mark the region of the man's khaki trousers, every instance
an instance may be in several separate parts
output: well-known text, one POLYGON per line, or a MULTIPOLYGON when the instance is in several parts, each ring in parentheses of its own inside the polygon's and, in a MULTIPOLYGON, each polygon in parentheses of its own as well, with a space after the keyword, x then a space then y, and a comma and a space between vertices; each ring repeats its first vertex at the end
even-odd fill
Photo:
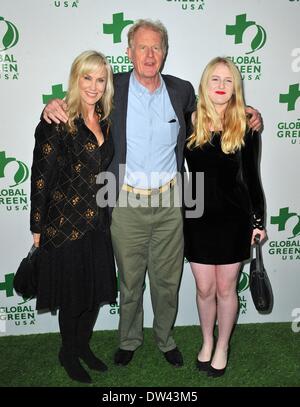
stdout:
POLYGON ((117 206, 113 209, 111 231, 114 251, 118 268, 120 283, 120 319, 119 326, 120 348, 126 350, 135 350, 143 343, 143 293, 146 271, 149 277, 151 298, 154 316, 153 328, 157 345, 161 351, 166 352, 176 347, 175 342, 171 334, 177 311, 179 285, 181 277, 183 262, 183 226, 181 208, 174 205, 174 196, 177 196, 176 187, 165 192, 152 196, 144 196, 121 190, 117 206))

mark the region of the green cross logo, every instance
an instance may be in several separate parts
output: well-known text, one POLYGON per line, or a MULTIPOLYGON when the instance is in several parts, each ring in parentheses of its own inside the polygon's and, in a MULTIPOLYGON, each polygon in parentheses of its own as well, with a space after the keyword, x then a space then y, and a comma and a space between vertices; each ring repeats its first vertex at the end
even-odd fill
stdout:
POLYGON ((11 162, 17 162, 18 164, 18 168, 14 176, 14 180, 15 184, 8 186, 11 188, 16 186, 26 181, 29 176, 29 170, 27 166, 21 161, 20 161, 15 158, 11 157, 6 157, 6 155, 4 151, 0 151, 0 178, 4 178, 5 176, 5 167, 11 162))
POLYGON ((295 105, 297 100, 300 96, 300 93, 299 84, 294 84, 289 86, 289 90, 287 94, 280 94, 279 98, 279 102, 282 103, 287 103, 287 110, 290 111, 295 110, 295 105))
POLYGON ((5 278, 4 282, 0 282, 0 291, 5 291, 6 295, 6 297, 10 297, 14 295, 13 290, 13 283, 14 273, 9 273, 11 274, 7 274, 3 277, 5 278))
POLYGON ((235 44, 243 44, 243 36, 246 30, 250 27, 255 26, 256 28, 256 33, 251 43, 251 51, 246 52, 246 54, 250 54, 260 49, 264 46, 267 37, 266 32, 262 26, 255 23, 255 21, 247 21, 247 14, 236 15, 236 20, 234 25, 226 25, 226 35, 233 35, 235 39, 235 44))
POLYGON ((19 39, 19 34, 17 29, 15 25, 9 21, 5 20, 4 17, 0 16, 0 26, 5 25, 4 29, 5 33, 3 37, 2 38, 0 46, 0 52, 8 49, 11 48, 16 45, 19 39))
POLYGON ((121 35, 124 28, 129 25, 134 23, 134 21, 132 20, 124 20, 124 16, 123 12, 119 13, 113 14, 113 22, 110 24, 103 23, 103 33, 106 34, 112 34, 113 36, 113 43, 120 43, 121 41, 121 35))
POLYGON ((52 86, 52 94, 45 95, 43 94, 42 96, 43 104, 47 104, 51 99, 57 98, 62 99, 65 97, 66 93, 66 91, 63 91, 63 87, 62 84, 57 84, 52 86))
POLYGON ((278 231, 284 231, 286 227, 286 224, 289 219, 295 216, 298 220, 297 224, 294 227, 292 231, 293 235, 287 239, 291 239, 294 238, 300 234, 300 215, 299 217, 297 213, 294 213, 290 212, 288 207, 284 207, 286 208, 280 208, 278 216, 271 216, 271 221, 270 223, 274 225, 278 225, 278 231))

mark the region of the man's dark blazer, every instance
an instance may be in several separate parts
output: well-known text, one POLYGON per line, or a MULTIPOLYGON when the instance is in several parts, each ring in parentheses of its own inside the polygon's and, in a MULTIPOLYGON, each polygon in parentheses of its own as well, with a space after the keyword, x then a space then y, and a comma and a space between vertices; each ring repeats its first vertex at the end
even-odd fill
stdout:
MULTIPOLYGON (((116 176, 117 182, 117 195, 123 183, 124 174, 119 177, 119 164, 126 164, 126 151, 127 147, 126 140, 126 126, 128 101, 129 83, 131 72, 114 74, 114 106, 112 116, 112 122, 111 133, 114 141, 115 153, 114 157, 108 169, 116 176)), ((177 163, 177 170, 182 172, 183 164, 183 153, 185 141, 190 129, 190 120, 191 114, 195 109, 195 93, 191 83, 170 75, 161 75, 164 81, 170 98, 171 103, 178 118, 180 127, 178 136, 176 150, 175 148, 177 163)))

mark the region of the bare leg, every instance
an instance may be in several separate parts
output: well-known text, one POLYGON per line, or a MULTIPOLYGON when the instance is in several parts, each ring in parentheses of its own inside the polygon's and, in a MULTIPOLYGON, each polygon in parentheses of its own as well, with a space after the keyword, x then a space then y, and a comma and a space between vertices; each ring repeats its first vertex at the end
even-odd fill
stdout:
POLYGON ((236 289, 240 266, 240 263, 233 263, 235 264, 219 265, 216 266, 217 297, 217 308, 218 330, 218 339, 211 365, 217 369, 223 369, 227 363, 227 354, 228 346, 232 329, 237 317, 237 312, 238 302, 236 289))
POLYGON ((213 334, 216 317, 216 266, 196 263, 190 263, 193 274, 195 279, 197 292, 196 297, 199 317, 203 338, 203 342, 202 347, 198 355, 198 361, 210 361, 213 345, 213 334))

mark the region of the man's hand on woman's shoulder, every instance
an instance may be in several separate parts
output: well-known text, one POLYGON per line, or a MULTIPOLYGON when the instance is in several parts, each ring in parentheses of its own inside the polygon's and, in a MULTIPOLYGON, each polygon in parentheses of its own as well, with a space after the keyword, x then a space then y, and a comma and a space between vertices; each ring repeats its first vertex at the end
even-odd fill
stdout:
POLYGON ((261 115, 259 111, 249 106, 247 106, 246 109, 246 114, 251 116, 251 118, 249 120, 249 125, 252 130, 256 131, 261 132, 263 128, 263 124, 261 115))
POLYGON ((52 121, 58 124, 61 122, 66 123, 68 119, 68 116, 66 112, 67 108, 67 105, 65 101, 61 99, 53 99, 47 104, 42 114, 44 120, 50 124, 52 121))

